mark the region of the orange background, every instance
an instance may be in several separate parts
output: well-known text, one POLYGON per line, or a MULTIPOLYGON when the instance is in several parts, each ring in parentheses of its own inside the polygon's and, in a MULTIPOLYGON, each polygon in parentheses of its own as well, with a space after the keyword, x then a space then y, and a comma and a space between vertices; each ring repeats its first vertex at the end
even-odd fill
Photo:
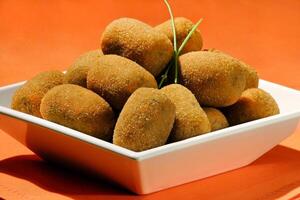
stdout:
MULTIPOLYGON (((0 197, 7 199, 115 199, 246 199, 300 199, 300 125, 295 134, 276 147, 251 165, 234 171, 145 196, 137 196, 107 182, 86 177, 73 172, 49 165, 42 161, 30 151, 12 139, 0 130, 0 197)), ((30 78, 40 71, 51 69, 66 69, 75 58, 82 53, 91 49, 99 48, 101 33, 109 22, 114 19, 125 16, 139 19, 152 25, 156 25, 168 19, 168 11, 161 0, 145 1, 139 0, 57 1, 44 1, 28 0, 24 1, 0 0, 0 86, 30 78)), ((202 16, 204 20, 200 27, 204 40, 204 48, 217 48, 236 56, 255 67, 262 78, 300 90, 300 0, 235 1, 231 0, 216 1, 210 0, 170 0, 175 16, 184 16, 196 22, 202 16)))

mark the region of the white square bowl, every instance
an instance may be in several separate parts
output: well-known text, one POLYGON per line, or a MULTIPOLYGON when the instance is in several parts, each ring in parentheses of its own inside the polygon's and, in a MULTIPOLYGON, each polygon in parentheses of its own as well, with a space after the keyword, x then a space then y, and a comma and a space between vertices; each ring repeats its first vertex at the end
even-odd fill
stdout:
POLYGON ((0 128, 43 158, 71 166, 75 166, 109 179, 138 194, 147 194, 217 174, 245 166, 251 163, 290 135, 296 127, 300 117, 300 92, 280 85, 260 80, 260 87, 270 93, 276 100, 281 110, 281 114, 231 127, 221 130, 202 135, 141 152, 134 152, 74 130, 39 118, 10 109, 11 98, 14 93, 24 82, 11 85, 0 88, 0 128))

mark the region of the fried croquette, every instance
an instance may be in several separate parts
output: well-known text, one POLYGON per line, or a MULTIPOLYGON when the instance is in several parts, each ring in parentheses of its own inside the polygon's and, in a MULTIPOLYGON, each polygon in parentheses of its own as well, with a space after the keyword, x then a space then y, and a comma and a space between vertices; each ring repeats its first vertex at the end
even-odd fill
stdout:
POLYGON ((176 108, 176 115, 175 120, 172 131, 169 137, 170 142, 174 141, 178 141, 192 137, 202 134, 207 133, 211 131, 210 123, 205 113, 202 109, 194 95, 188 89, 181 85, 177 84, 172 84, 162 88, 161 91, 172 101, 176 108))
POLYGON ((151 88, 139 88, 130 96, 119 116, 114 131, 113 139, 113 143, 115 144, 134 151, 141 151, 149 149, 160 146, 165 144, 168 138, 172 128, 174 122, 175 116, 175 106, 167 96, 163 94, 160 90, 151 88))
POLYGON ((209 120, 211 127, 212 131, 220 130, 221 129, 225 128, 229 126, 228 122, 226 118, 222 112, 215 108, 209 107, 204 107, 203 109, 207 116, 209 120))
POLYGON ((244 68, 246 75, 246 83, 244 91, 245 90, 251 88, 258 88, 259 80, 258 74, 256 70, 254 68, 240 60, 239 61, 244 68))
POLYGON ((62 125, 82 132, 95 137, 106 140, 111 140, 113 131, 114 121, 114 114, 110 106, 103 98, 99 96, 95 93, 87 89, 77 85, 69 84, 65 84, 63 85, 57 86, 48 91, 42 100, 40 110, 43 118, 45 119, 62 125))
POLYGON ((98 50, 93 50, 85 53, 76 59, 74 63, 70 66, 65 75, 64 82, 65 83, 67 83, 79 85, 83 87, 87 87, 87 83, 86 78, 87 80, 87 74, 89 69, 94 66, 97 66, 99 59, 103 54, 101 49, 96 49, 98 50))
MULTIPOLYGON (((237 59, 240 63, 243 68, 245 73, 246 79, 245 89, 244 90, 251 88, 257 88, 259 83, 259 77, 257 72, 254 68, 240 60, 241 59, 237 59)), ((215 49, 209 49, 208 51, 216 52, 217 53, 221 53, 225 55, 229 56, 233 58, 232 56, 219 50, 215 49)))
POLYGON ((63 79, 64 75, 62 72, 58 71, 46 71, 48 72, 44 72, 40 73, 27 82, 16 91, 12 99, 11 108, 19 111, 39 117, 41 117, 40 111, 40 107, 41 101, 44 96, 48 91, 49 90, 55 86, 62 84, 63 84, 63 79))
POLYGON ((279 108, 276 102, 270 94, 261 89, 256 88, 252 88, 244 91, 239 99, 235 104, 228 107, 224 108, 224 113, 230 125, 235 125, 247 122, 254 120, 263 118, 274 115, 279 114, 279 108))
POLYGON ((167 36, 148 25, 140 21, 134 19, 128 18, 120 18, 110 23, 106 28, 102 36, 102 42, 101 46, 104 54, 116 54, 125 57, 134 61, 139 64, 155 76, 157 76, 165 67, 168 63, 172 57, 173 53, 172 43, 167 37, 167 36))
POLYGON ((115 55, 103 55, 99 61, 98 66, 93 67, 89 70, 87 78, 87 88, 95 92, 105 99, 113 108, 117 110, 121 110, 127 100, 132 93, 137 89, 141 87, 146 87, 157 88, 157 84, 155 79, 153 75, 149 72, 133 61, 121 56, 115 55))
MULTIPOLYGON (((177 44, 178 49, 186 37, 193 27, 194 25, 192 21, 183 17, 178 17, 174 19, 175 25, 177 44)), ((192 51, 199 51, 202 49, 203 43, 202 37, 200 33, 200 31, 196 30, 192 35, 189 40, 186 44, 184 48, 182 50, 182 54, 192 51)), ((173 33, 170 20, 167 21, 155 27, 155 29, 165 34, 170 40, 173 44, 173 33)))
POLYGON ((222 54, 213 52, 205 51, 198 51, 194 52, 190 52, 179 57, 181 75, 181 83, 190 90, 194 94, 201 106, 219 107, 223 107, 231 105, 235 103, 239 98, 241 94, 245 87, 246 80, 244 72, 239 62, 234 59, 222 54))

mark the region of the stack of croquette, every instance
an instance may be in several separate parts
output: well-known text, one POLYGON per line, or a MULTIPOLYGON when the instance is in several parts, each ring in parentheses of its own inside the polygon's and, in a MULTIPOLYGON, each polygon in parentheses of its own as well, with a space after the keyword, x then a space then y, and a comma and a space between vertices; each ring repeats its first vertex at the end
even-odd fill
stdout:
MULTIPOLYGON (((202 50, 203 42, 200 32, 196 30, 185 45, 179 58, 179 84, 168 83, 158 90, 157 80, 173 58, 173 36, 170 19, 154 28, 138 20, 129 18, 122 18, 113 21, 107 26, 102 35, 101 49, 90 51, 80 56, 69 68, 65 74, 59 71, 50 71, 41 73, 25 83, 14 95, 11 107, 16 110, 42 118, 65 126, 134 151, 141 151, 204 134, 231 126, 274 115, 280 112, 277 104, 270 94, 257 88, 259 79, 256 70, 242 61, 216 49, 202 50)), ((186 37, 194 25, 190 20, 182 17, 174 19, 177 43, 180 45, 186 37)))

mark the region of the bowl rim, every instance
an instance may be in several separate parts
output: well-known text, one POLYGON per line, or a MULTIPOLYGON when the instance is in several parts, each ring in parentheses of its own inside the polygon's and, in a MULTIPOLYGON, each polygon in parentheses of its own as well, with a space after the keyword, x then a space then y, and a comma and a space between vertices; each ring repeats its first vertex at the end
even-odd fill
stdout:
MULTIPOLYGON (((118 146, 114 144, 94 137, 64 126, 46 120, 41 118, 37 117, 18 111, 0 105, 0 114, 1 114, 17 119, 32 123, 36 125, 40 126, 65 135, 66 136, 74 138, 95 146, 98 148, 104 149, 121 155, 131 159, 140 161, 171 152, 176 151, 213 140, 231 136, 236 134, 258 128, 275 123, 292 119, 300 117, 300 109, 293 111, 294 112, 283 113, 265 118, 256 120, 249 122, 237 125, 223 129, 211 132, 207 134, 200 135, 180 141, 163 145, 158 147, 143 151, 137 152, 118 146)), ((300 91, 290 88, 274 83, 259 79, 265 84, 271 84, 277 87, 280 87, 290 92, 300 96, 300 91)), ((5 90, 8 90, 22 85, 25 81, 16 83, 1 87, 0 88, 0 93, 5 90)))

